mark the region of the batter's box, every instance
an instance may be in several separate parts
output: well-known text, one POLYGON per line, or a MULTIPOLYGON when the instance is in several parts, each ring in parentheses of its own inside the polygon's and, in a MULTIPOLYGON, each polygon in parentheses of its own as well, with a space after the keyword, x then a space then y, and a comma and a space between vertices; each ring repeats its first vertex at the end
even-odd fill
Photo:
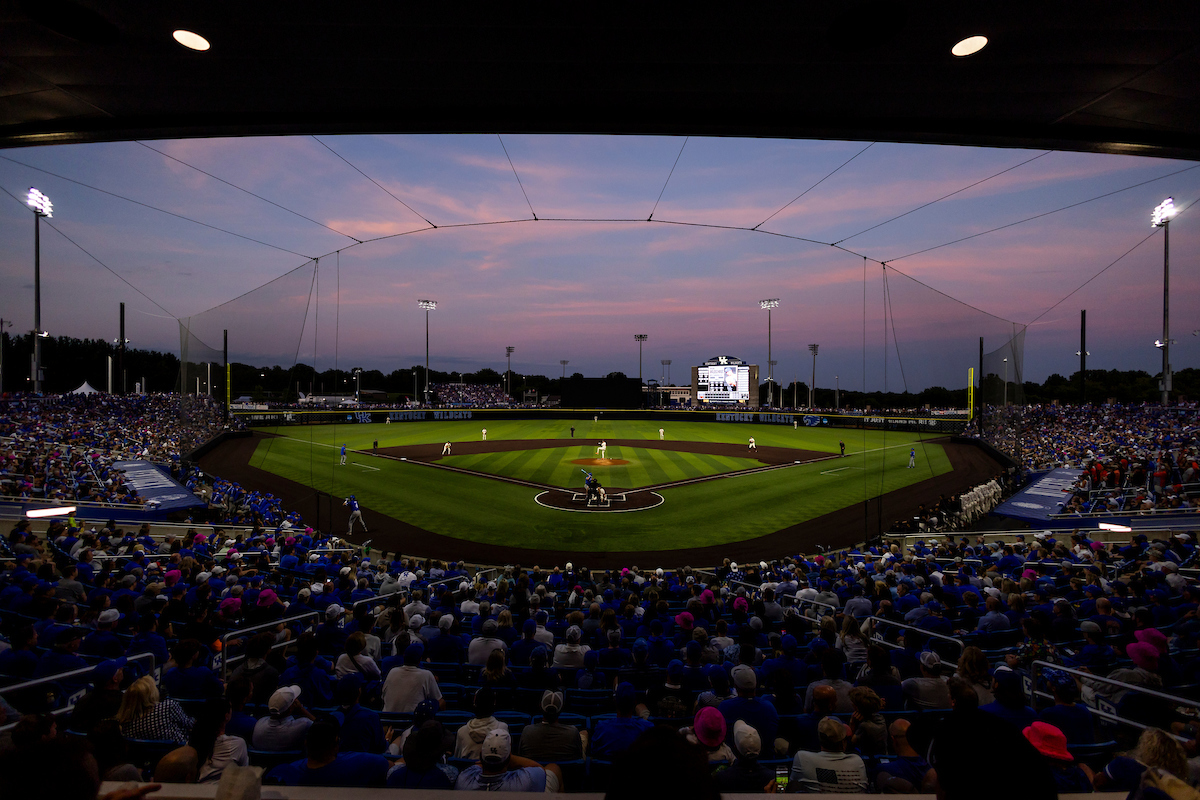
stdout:
MULTIPOLYGON (((595 503, 587 503, 588 508, 609 508, 613 502, 626 502, 626 497, 625 493, 617 493, 615 494, 607 494, 605 500, 595 503)), ((586 503, 587 499, 587 494, 577 492, 572 494, 571 502, 576 503, 582 502, 586 503)))

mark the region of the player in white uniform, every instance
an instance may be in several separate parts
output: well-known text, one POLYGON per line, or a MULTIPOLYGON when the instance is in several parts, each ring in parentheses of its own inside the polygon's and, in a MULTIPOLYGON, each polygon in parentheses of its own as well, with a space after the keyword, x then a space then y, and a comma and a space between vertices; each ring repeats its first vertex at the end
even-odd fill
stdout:
POLYGON ((487 440, 487 429, 485 428, 483 429, 482 430, 482 440, 485 441, 487 440))
POLYGON ((443 456, 451 454, 451 443, 447 441, 444 445, 442 453, 443 456))
POLYGON ((755 439, 752 437, 749 438, 748 449, 751 450, 757 450, 755 439))
POLYGON ((602 441, 597 448, 596 453, 602 459, 606 459, 606 448, 607 446, 605 441, 602 441))
POLYGON ((663 428, 660 428, 659 431, 660 436, 660 440, 664 440, 665 438, 665 432, 663 428))

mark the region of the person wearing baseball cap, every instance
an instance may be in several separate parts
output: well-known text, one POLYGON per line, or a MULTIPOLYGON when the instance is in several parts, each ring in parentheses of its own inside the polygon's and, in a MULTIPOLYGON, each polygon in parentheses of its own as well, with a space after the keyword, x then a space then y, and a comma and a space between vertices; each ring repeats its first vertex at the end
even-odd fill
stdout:
POLYGON ((952 707, 950 692, 942 675, 941 660, 937 653, 930 651, 925 651, 919 654, 920 676, 904 680, 901 685, 904 694, 912 706, 918 708, 947 709, 952 707))
POLYGON ((796 783, 806 791, 822 793, 866 793, 868 786, 865 763, 859 755, 845 752, 849 736, 846 724, 835 717, 826 717, 818 723, 818 737, 821 751, 815 752, 801 750, 795 755, 789 780, 796 783))
POLYGON ((744 664, 739 664, 730 671, 731 681, 736 694, 719 705, 718 709, 725 719, 727 732, 726 740, 732 744, 733 730, 738 720, 743 720, 757 731, 766 745, 768 752, 774 753, 779 720, 777 711, 771 704, 756 696, 757 688, 757 676, 753 668, 744 664))
POLYGON ((695 715, 692 726, 681 730, 689 742, 696 744, 703 749, 709 763, 727 763, 733 761, 733 753, 726 741, 728 731, 724 717, 715 707, 702 707, 695 715))
POLYGON ((774 783, 775 774, 772 768, 759 763, 762 746, 761 738, 758 732, 744 721, 740 720, 734 724, 733 739, 733 752, 737 757, 728 768, 716 772, 714 776, 715 783, 722 793, 762 793, 764 788, 774 783))
POLYGON ((623 682, 618 685, 615 693, 616 717, 603 720, 596 725, 591 754, 596 758, 610 759, 628 749, 643 732, 653 727, 652 722, 634 713, 639 701, 637 689, 630 682, 623 682))
POLYGON ((526 726, 520 738, 520 755, 538 762, 558 762, 575 760, 583 757, 583 743, 579 729, 574 726, 559 722, 559 716, 564 704, 564 695, 562 691, 545 690, 539 703, 543 713, 540 722, 526 726))
POLYGON ((272 694, 268 703, 269 716, 261 719, 255 725, 251 743, 256 750, 278 751, 302 750, 309 730, 316 718, 299 701, 301 694, 301 687, 294 685, 283 685, 272 694))
POLYGON ((89 733, 102 720, 115 716, 120 707, 123 694, 120 687, 124 676, 123 669, 127 662, 125 657, 103 661, 94 668, 90 676, 93 689, 76 702, 70 718, 69 729, 81 733, 89 733))
POLYGON ((340 750, 344 752, 357 752, 382 754, 387 746, 379 714, 359 704, 365 682, 361 673, 353 672, 341 677, 335 686, 334 699, 340 708, 331 715, 341 723, 340 735, 341 739, 340 750))
POLYGON ((489 732, 483 740, 479 764, 464 769, 456 780, 455 789, 463 790, 539 792, 559 792, 563 790, 562 772, 557 765, 549 764, 544 767, 535 761, 512 754, 511 737, 507 729, 497 729, 489 732))

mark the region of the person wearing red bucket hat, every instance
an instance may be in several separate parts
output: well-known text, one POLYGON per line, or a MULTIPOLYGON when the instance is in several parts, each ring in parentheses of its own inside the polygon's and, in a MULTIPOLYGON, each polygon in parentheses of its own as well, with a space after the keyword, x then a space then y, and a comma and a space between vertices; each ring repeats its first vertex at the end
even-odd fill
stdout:
POLYGON ((705 752, 709 763, 732 762, 734 758, 732 751, 725 741, 727 736, 727 726, 725 718, 717 708, 711 706, 700 709, 695 715, 693 726, 680 730, 690 742, 699 745, 705 752))
POLYGON ((1076 764, 1072 755, 1068 749, 1066 737, 1057 727, 1037 720, 1023 730, 1024 736, 1044 758, 1053 776, 1055 787, 1059 794, 1091 792, 1093 772, 1085 765, 1076 764))

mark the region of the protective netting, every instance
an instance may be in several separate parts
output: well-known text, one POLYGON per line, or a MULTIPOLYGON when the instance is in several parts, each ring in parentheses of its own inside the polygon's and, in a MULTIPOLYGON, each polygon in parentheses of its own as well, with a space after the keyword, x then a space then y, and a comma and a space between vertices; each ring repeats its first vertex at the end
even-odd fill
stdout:
MULTIPOLYGON (((984 406, 1003 407, 1010 405, 1023 405, 1025 401, 1024 384, 1024 343, 1026 331, 1024 327, 1015 327, 1011 336, 1000 347, 984 353, 980 393, 984 406)), ((995 339, 991 342, 984 338, 985 351, 989 344, 995 344, 995 339)))

